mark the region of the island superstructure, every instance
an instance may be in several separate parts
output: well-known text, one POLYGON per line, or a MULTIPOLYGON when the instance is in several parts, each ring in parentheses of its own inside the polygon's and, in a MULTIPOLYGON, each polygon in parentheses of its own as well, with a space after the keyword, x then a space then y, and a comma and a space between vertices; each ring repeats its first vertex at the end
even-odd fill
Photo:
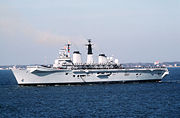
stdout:
POLYGON ((67 84, 83 84, 88 83, 110 83, 121 82, 142 81, 159 81, 169 73, 167 68, 163 67, 155 67, 133 68, 128 68, 122 67, 120 63, 119 65, 118 59, 114 59, 113 57, 108 57, 104 54, 99 54, 97 63, 94 62, 93 57, 93 53, 91 40, 88 40, 88 43, 86 44, 87 48, 87 59, 86 63, 83 63, 80 51, 74 51, 71 59, 70 48, 71 45, 68 41, 67 48, 61 49, 59 52, 59 57, 57 58, 52 66, 39 65, 37 66, 27 66, 27 68, 13 68, 11 69, 19 85, 46 85, 67 84))

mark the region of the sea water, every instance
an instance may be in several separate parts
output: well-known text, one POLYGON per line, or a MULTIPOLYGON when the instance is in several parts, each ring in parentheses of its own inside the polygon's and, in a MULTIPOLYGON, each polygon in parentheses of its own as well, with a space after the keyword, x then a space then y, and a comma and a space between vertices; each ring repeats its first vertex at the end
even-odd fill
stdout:
POLYGON ((145 118, 152 118, 157 117, 166 118, 180 118, 180 68, 169 68, 170 74, 164 78, 162 82, 131 83, 121 84, 94 84, 90 85, 58 86, 18 86, 13 74, 10 70, 0 70, 0 118, 20 118, 27 117, 38 118, 43 117, 48 118, 65 117, 108 117, 112 117, 145 118))

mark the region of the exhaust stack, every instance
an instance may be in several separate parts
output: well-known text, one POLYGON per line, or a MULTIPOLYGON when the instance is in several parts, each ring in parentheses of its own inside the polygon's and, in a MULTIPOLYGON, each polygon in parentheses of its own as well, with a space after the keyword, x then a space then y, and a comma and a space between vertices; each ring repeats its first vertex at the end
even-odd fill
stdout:
POLYGON ((73 54, 73 63, 76 64, 81 64, 82 63, 81 54, 79 51, 74 51, 73 54))
POLYGON ((107 64, 108 60, 107 62, 107 56, 106 58, 105 54, 99 54, 98 63, 101 64, 107 64))

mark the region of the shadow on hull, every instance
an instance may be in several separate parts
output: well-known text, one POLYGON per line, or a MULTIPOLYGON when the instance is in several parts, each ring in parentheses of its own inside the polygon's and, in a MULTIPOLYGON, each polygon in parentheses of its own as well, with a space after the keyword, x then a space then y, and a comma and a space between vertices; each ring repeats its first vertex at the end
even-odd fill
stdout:
POLYGON ((113 84, 122 83, 120 84, 129 83, 137 83, 152 82, 158 82, 162 80, 160 79, 155 79, 157 80, 153 79, 155 80, 145 80, 131 81, 117 81, 103 82, 91 82, 77 83, 33 83, 19 84, 21 86, 49 86, 64 85, 84 85, 99 84, 113 84))

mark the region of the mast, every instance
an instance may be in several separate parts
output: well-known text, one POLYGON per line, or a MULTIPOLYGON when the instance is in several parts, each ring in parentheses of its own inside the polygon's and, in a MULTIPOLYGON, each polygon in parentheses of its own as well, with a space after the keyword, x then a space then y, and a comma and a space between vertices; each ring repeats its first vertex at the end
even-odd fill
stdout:
POLYGON ((67 45, 68 47, 67 46, 68 52, 68 57, 70 57, 70 48, 71 44, 69 40, 67 45))
POLYGON ((87 64, 92 64, 94 62, 93 59, 92 46, 91 39, 88 39, 88 44, 85 45, 88 47, 87 58, 87 64))
POLYGON ((92 52, 92 48, 91 39, 88 39, 88 45, 87 43, 88 49, 88 54, 87 52, 88 56, 90 54, 94 54, 92 52))

